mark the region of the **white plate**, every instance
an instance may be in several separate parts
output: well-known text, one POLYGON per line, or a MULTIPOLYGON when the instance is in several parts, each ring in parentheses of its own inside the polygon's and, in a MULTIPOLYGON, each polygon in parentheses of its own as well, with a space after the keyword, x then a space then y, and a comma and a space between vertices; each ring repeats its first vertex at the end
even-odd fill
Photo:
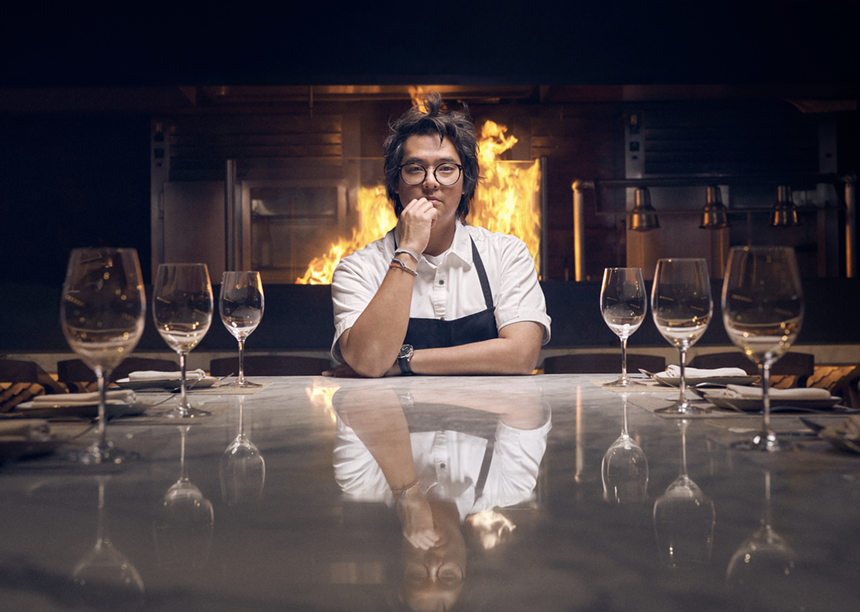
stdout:
MULTIPOLYGON (((761 412, 763 409, 763 401, 760 399, 745 399, 720 397, 720 394, 704 392, 700 395, 717 407, 732 410, 740 410, 746 412, 761 412)), ((796 408, 800 410, 809 409, 825 410, 833 407, 842 400, 838 397, 832 397, 828 399, 802 400, 775 400, 771 397, 771 409, 787 407, 792 408, 796 408)))
MULTIPOLYGON (((180 380, 176 378, 157 379, 138 381, 131 381, 128 377, 114 381, 118 386, 124 389, 134 390, 147 389, 163 389, 178 390, 180 386, 180 380)), ((198 380, 187 379, 186 384, 186 389, 198 389, 210 387, 219 379, 217 377, 206 376, 198 380)))
MULTIPOLYGON (((94 418, 98 417, 98 404, 63 404, 61 400, 54 404, 26 402, 18 404, 13 411, 31 418, 45 418, 70 416, 75 417, 94 418)), ((107 401, 106 406, 106 416, 110 418, 125 416, 140 415, 148 408, 150 404, 142 402, 131 404, 107 401)))
MULTIPOLYGON (((706 383, 720 385, 726 385, 730 384, 739 385, 750 385, 759 379, 759 376, 719 376, 715 377, 686 377, 686 386, 693 386, 706 383)), ((676 387, 680 386, 680 377, 670 377, 654 375, 651 377, 656 381, 667 386, 676 387)))

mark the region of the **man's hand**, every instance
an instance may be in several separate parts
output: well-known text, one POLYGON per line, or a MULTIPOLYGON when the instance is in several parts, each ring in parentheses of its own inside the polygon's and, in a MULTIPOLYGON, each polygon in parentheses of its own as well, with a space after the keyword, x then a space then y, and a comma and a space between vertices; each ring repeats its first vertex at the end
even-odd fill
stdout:
POLYGON ((436 223, 437 211, 430 201, 425 198, 419 198, 411 201, 402 211, 399 218, 397 231, 399 236, 398 247, 411 250, 419 254, 423 253, 426 249, 430 239, 430 233, 436 223))

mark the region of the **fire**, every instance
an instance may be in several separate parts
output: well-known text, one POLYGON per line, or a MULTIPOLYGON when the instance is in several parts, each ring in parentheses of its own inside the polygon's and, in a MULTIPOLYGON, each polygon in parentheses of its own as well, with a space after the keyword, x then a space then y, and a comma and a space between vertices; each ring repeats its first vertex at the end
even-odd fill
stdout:
POLYGON ((313 406, 321 411, 331 419, 333 423, 336 422, 336 417, 334 412, 332 399, 335 393, 339 389, 339 385, 329 385, 327 384, 318 386, 317 381, 311 386, 306 387, 305 391, 313 406))
MULTIPOLYGON (((540 190, 540 162, 514 162, 499 160, 500 156, 518 141, 514 136, 506 136, 507 128, 488 120, 482 127, 479 142, 479 159, 482 178, 478 183, 467 222, 493 231, 516 235, 526 244, 535 262, 536 268, 540 271, 540 203, 537 196, 540 190)), ((349 240, 341 239, 331 245, 327 254, 314 258, 310 263, 305 275, 296 280, 296 284, 330 284, 336 266, 340 259, 382 237, 396 225, 396 219, 384 185, 373 187, 360 187, 357 204, 358 222, 349 240)), ((422 93, 418 87, 412 93, 414 98, 422 93)))
POLYGON ((491 231, 515 235, 526 244, 538 270, 540 270, 540 227, 541 221, 539 195, 541 178, 539 161, 535 160, 527 169, 521 164, 501 161, 497 158, 518 141, 513 135, 505 137, 506 128, 488 120, 482 127, 479 145, 479 155, 482 178, 478 183, 470 215, 472 224, 483 227, 491 231))
POLYGON ((468 519, 477 533, 479 539, 482 547, 486 550, 490 550, 505 540, 505 539, 517 526, 505 516, 493 510, 485 510, 469 516, 468 519))
POLYGON ((386 232, 396 225, 396 217, 387 197, 384 185, 378 185, 374 187, 360 187, 357 204, 358 222, 353 229, 351 238, 347 240, 342 239, 332 244, 327 254, 314 258, 310 263, 304 276, 296 280, 296 284, 331 284, 334 270, 341 258, 384 236, 386 232))

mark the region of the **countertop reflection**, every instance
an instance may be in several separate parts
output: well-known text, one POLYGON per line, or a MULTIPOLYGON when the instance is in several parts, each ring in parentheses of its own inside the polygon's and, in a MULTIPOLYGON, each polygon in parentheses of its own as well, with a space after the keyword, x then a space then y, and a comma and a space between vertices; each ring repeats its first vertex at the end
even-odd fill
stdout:
MULTIPOLYGON (((856 577, 860 568, 860 456, 840 452, 811 437, 801 438, 802 450, 773 456, 732 450, 728 444, 758 423, 758 417, 674 419, 660 417, 629 396, 600 387, 600 375, 546 375, 527 377, 404 377, 376 380, 283 377, 252 395, 200 395, 203 400, 232 406, 189 426, 111 422, 109 435, 142 456, 139 461, 106 471, 62 464, 59 455, 0 465, 0 600, 4 611, 59 610, 560 610, 846 610, 860 600, 856 577), (391 491, 418 482, 400 503, 391 491)), ((799 431, 797 417, 779 416, 776 426, 799 431)))

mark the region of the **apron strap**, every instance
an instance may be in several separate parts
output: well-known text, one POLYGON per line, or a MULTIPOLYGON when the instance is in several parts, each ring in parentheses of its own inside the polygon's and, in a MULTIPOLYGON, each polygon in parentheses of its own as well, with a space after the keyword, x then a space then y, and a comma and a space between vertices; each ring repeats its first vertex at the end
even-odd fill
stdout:
POLYGON ((470 238, 474 265, 478 274, 487 308, 491 310, 494 306, 493 298, 488 279, 483 263, 474 241, 470 238))
MULTIPOLYGON (((473 239, 470 237, 473 260, 481 285, 483 295, 485 299, 485 303, 488 309, 492 309, 494 305, 491 289, 484 265, 473 239)), ((396 233, 392 232, 395 250, 397 249, 396 233)))

